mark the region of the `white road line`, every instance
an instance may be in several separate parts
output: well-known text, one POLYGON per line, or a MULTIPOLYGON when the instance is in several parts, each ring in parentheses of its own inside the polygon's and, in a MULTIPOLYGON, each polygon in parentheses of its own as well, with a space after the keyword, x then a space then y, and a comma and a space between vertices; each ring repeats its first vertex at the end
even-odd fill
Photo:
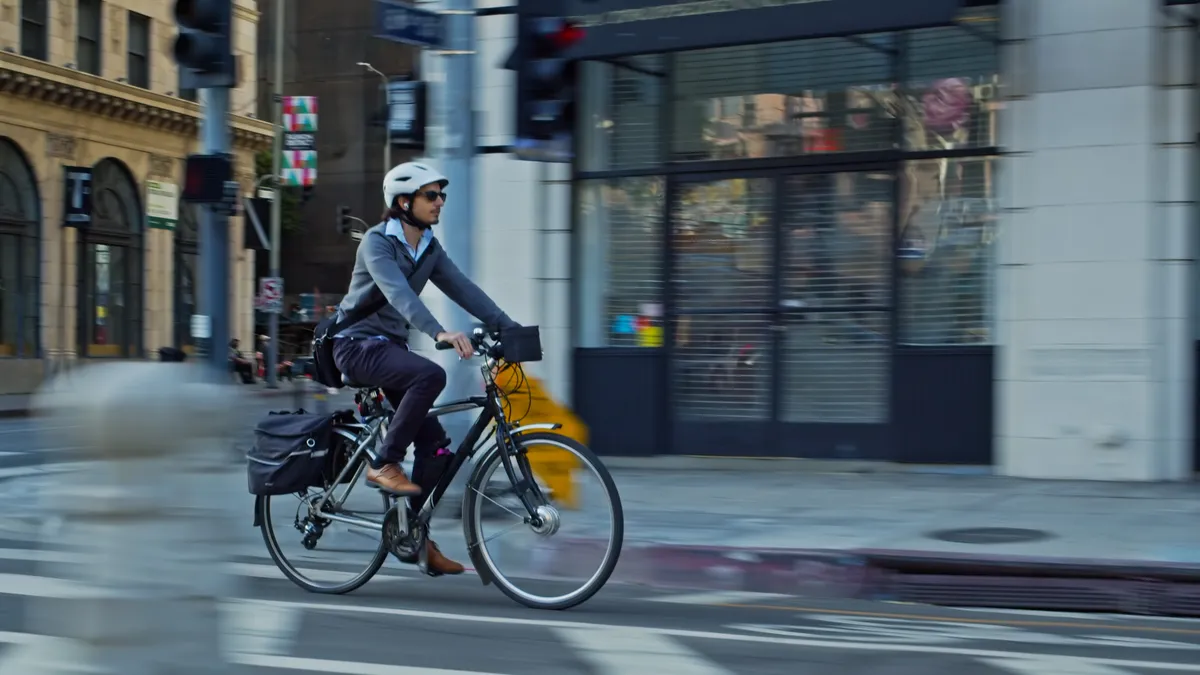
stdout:
POLYGON ((292 657, 240 654, 232 656, 234 660, 243 665, 267 668, 276 668, 343 675, 496 675, 482 671, 468 671, 448 669, 415 667, 361 662, 338 661, 292 657))
POLYGON ((1046 655, 1029 658, 985 658, 978 661, 1015 675, 1138 675, 1132 671, 1094 663, 1075 657, 1052 655, 1046 655))
POLYGON ((671 638, 634 627, 610 627, 598 629, 557 628, 552 631, 568 645, 576 649, 575 654, 591 665, 598 675, 627 675, 631 673, 646 672, 670 673, 674 675, 733 675, 733 673, 688 649, 671 638))
POLYGON ((644 598, 647 600, 657 602, 696 605, 714 605, 744 603, 765 600, 792 597, 786 594, 742 591, 716 591, 712 592, 705 592, 644 598))
POLYGON ((0 595, 63 599, 87 599, 108 597, 108 592, 71 580, 32 575, 0 573, 0 595))
MULTIPOLYGON (((230 573, 245 577, 268 579, 287 579, 275 564, 227 563, 230 573)), ((308 568, 296 568, 300 573, 311 580, 321 582, 344 582, 357 575, 360 570, 354 572, 308 568)), ((416 577, 382 574, 377 574, 372 578, 372 582, 403 581, 409 581, 416 577)))
POLYGON ((255 604, 246 602, 235 602, 222 605, 224 620, 222 624, 223 650, 229 654, 279 655, 288 653, 300 627, 303 611, 298 609, 255 604))
MULTIPOLYGON (((1039 654, 947 646, 940 644, 889 644, 885 643, 785 637, 641 626, 637 630, 649 633, 682 638, 781 645, 851 651, 958 655, 970 658, 1012 658, 1035 657, 1039 654)), ((421 619, 477 623, 532 626, 556 629, 574 628, 593 631, 609 628, 629 629, 625 626, 587 622, 521 618, 509 616, 470 615, 398 608, 309 602, 254 600, 258 602, 296 607, 308 610, 408 617, 421 619)), ((1161 662, 1088 657, 1083 660, 1100 665, 1200 673, 1200 664, 1161 662)))
POLYGON ((961 608, 953 608, 961 612, 969 612, 989 614, 1001 614, 1047 618, 1068 619, 1091 621, 1109 621, 1120 616, 1118 615, 1062 612, 1031 610, 978 608, 961 608))

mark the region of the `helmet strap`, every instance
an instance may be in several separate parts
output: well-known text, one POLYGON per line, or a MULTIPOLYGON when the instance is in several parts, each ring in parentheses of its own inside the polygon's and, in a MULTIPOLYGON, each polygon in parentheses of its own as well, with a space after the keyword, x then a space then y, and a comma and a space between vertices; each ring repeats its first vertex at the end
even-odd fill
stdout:
MULTIPOLYGON (((407 208, 402 206, 398 209, 400 213, 402 223, 407 224, 422 231, 430 229, 432 225, 424 222, 417 218, 411 213, 411 200, 407 208)), ((409 200, 413 199, 410 195, 409 200)))

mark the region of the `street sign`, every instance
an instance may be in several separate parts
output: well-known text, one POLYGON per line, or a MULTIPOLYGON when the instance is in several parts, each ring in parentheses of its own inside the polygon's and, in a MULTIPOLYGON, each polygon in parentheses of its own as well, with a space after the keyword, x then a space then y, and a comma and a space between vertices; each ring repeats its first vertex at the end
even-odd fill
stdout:
POLYGON ((271 314, 280 314, 283 310, 283 279, 279 277, 264 277, 260 279, 258 296, 256 300, 256 309, 271 314))
POLYGON ((92 201, 91 192, 92 167, 64 166, 65 199, 64 204, 64 225, 68 227, 88 227, 91 222, 92 201))
POLYGON ((427 48, 440 49, 444 46, 444 26, 443 17, 437 13, 392 0, 376 0, 376 12, 375 37, 427 48))

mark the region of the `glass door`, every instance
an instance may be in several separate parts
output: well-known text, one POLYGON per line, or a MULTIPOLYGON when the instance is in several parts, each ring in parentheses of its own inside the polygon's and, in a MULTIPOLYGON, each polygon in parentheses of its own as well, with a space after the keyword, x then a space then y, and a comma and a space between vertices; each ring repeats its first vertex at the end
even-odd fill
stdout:
POLYGON ((671 208, 670 294, 672 327, 670 389, 673 413, 673 444, 680 453, 727 455, 775 454, 770 450, 773 395, 774 350, 772 332, 775 310, 775 180, 774 176, 682 179, 674 187, 671 208))

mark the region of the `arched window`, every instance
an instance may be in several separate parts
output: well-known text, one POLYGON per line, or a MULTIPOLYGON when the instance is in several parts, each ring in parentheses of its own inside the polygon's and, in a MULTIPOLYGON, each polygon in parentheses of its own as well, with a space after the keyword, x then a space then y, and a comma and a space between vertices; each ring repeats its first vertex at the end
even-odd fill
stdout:
POLYGON ((79 338, 81 355, 91 357, 138 357, 142 355, 143 259, 143 211, 138 189, 129 169, 117 159, 105 158, 94 166, 92 182, 92 221, 90 227, 81 230, 79 240, 79 338))
POLYGON ((40 300, 39 269, 41 257, 39 249, 40 233, 40 204, 35 176, 23 153, 15 143, 0 136, 0 357, 37 357, 39 353, 39 332, 40 300))
POLYGON ((180 206, 180 216, 175 230, 174 299, 174 320, 175 346, 190 354, 194 352, 194 341, 190 332, 190 317, 196 313, 198 298, 197 274, 199 269, 199 210, 196 205, 183 203, 180 206))

